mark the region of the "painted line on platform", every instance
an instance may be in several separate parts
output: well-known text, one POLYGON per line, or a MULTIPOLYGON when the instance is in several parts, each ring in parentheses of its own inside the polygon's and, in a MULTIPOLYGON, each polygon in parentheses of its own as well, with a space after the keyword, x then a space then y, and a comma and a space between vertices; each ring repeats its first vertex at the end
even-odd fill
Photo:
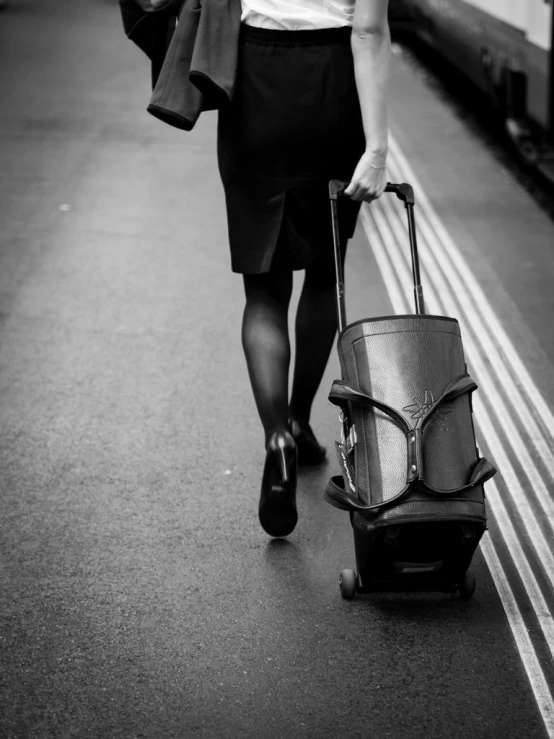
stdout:
MULTIPOLYGON (((425 301, 432 313, 461 317, 466 352, 485 396, 476 395, 475 413, 478 425, 504 480, 506 490, 519 512, 523 526, 537 554, 534 565, 544 572, 554 593, 554 559, 541 524, 531 507, 518 473, 510 461, 506 447, 511 446, 542 510, 546 528, 554 530, 554 505, 542 473, 529 454, 528 445, 533 445, 546 470, 554 468, 553 440, 554 418, 453 240, 431 206, 419 182, 395 142, 391 140, 390 181, 408 181, 414 186, 417 206, 417 227, 421 258, 425 301), (516 412, 518 424, 514 423, 509 406, 516 412), (501 427, 505 439, 500 438, 495 427, 501 427), (508 366, 516 377, 511 377, 508 366)), ((361 221, 386 285, 395 313, 413 313, 413 288, 406 227, 403 206, 391 198, 383 197, 376 203, 362 208, 361 221)), ((485 537, 481 548, 501 599, 549 736, 554 736, 554 701, 513 591, 490 537, 485 537)), ((554 623, 544 595, 521 543, 519 535, 494 481, 487 482, 487 494, 492 514, 534 611, 551 654, 554 659, 554 623)))
POLYGON ((520 655, 536 700, 549 738, 554 737, 554 703, 546 680, 527 630, 522 616, 495 548, 490 538, 482 538, 480 546, 496 586, 515 640, 520 655))
POLYGON ((518 537, 494 480, 490 480, 487 484, 487 499, 494 508, 495 518, 502 531, 503 537, 511 557, 518 570, 522 584, 526 591, 529 598, 535 605, 535 612, 547 643, 552 659, 554 659, 554 621, 534 573, 523 551, 518 537))

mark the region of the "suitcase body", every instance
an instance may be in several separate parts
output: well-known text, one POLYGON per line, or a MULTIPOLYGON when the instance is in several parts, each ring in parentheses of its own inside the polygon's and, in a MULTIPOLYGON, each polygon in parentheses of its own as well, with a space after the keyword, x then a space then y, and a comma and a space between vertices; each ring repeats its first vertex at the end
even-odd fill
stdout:
MULTIPOLYGON (((346 599, 358 592, 385 591, 459 591, 463 598, 471 597, 476 584, 467 567, 487 526, 483 485, 497 470, 480 455, 476 446, 470 398, 477 386, 467 372, 458 322, 453 318, 425 315, 420 281, 413 207, 413 192, 408 184, 387 186, 407 204, 417 314, 364 319, 346 326, 341 256, 336 248, 337 306, 339 317, 338 349, 342 379, 334 382, 328 399, 341 408, 342 434, 337 450, 343 476, 331 478, 324 496, 333 505, 349 512, 354 538, 357 572, 345 569, 341 574, 341 592, 346 599)), ((333 222, 337 217, 337 203, 343 183, 330 182, 333 222)), ((338 228, 334 229, 338 248, 338 228)))

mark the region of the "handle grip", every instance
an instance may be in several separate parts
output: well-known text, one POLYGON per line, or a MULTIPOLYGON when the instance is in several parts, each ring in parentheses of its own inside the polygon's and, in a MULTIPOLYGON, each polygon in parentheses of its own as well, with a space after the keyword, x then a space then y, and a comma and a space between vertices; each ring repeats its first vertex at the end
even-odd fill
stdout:
MULTIPOLYGON (((387 183, 385 190, 385 192, 394 192, 399 199, 403 201, 407 205, 415 205, 415 200, 413 188, 410 184, 406 183, 394 184, 396 183, 387 183)), ((331 180, 329 183, 329 198, 335 200, 343 194, 349 183, 339 180, 331 180)))
MULTIPOLYGON (((409 183, 392 183, 388 182, 384 191, 394 193, 404 204, 407 212, 408 228, 411 253, 415 306, 416 314, 421 315, 425 313, 423 294, 421 283, 414 212, 415 200, 413 188, 409 183)), ((339 328, 341 332, 346 324, 346 312, 344 294, 344 280, 342 264, 340 253, 340 237, 338 223, 338 199, 342 196, 349 183, 341 180, 330 180, 329 185, 329 194, 331 206, 335 259, 337 294, 337 308, 339 328)))

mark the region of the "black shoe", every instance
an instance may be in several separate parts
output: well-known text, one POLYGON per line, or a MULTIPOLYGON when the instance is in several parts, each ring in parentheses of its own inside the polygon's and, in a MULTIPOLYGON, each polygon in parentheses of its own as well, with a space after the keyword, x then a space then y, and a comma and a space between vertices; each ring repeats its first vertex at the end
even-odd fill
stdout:
POLYGON ((326 459, 326 449, 317 440, 309 424, 301 426, 299 422, 294 419, 290 419, 290 425, 291 433, 296 442, 298 450, 298 465, 319 465, 326 459))
POLYGON ((293 531, 298 519, 296 504, 297 452, 296 443, 290 433, 283 431, 274 433, 271 437, 267 446, 265 463, 262 480, 259 504, 259 520, 265 531, 272 537, 285 537, 293 531))

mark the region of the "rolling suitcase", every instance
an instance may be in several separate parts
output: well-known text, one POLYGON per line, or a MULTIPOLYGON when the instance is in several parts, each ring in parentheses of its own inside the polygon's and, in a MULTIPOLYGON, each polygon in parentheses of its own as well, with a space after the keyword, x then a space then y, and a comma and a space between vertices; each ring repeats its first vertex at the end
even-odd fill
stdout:
POLYGON ((470 599, 475 589, 475 577, 467 570, 486 525, 484 482, 497 472, 493 465, 479 455, 473 426, 471 396, 477 385, 467 373, 458 321, 449 317, 426 315, 420 278, 414 212, 414 193, 410 184, 388 184, 386 189, 403 201, 407 212, 416 314, 366 318, 347 325, 337 208, 347 184, 334 179, 329 185, 334 240, 339 334, 337 343, 342 379, 333 382, 328 400, 340 407, 341 441, 336 444, 342 475, 330 478, 324 497, 331 505, 349 512, 353 533, 357 571, 342 570, 339 587, 344 598, 375 591, 458 591, 463 599, 470 599))

